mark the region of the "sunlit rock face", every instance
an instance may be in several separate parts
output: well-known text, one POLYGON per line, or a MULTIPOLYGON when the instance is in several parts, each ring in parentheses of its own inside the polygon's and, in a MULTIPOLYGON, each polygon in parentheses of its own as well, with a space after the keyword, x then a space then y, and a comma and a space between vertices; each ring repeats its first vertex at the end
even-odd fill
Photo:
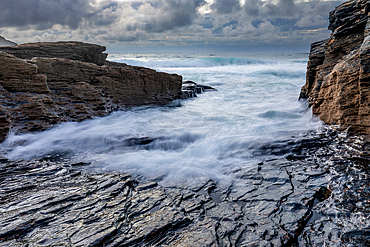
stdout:
POLYGON ((0 133, 0 141, 4 140, 8 132, 23 133, 46 130, 61 122, 70 121, 81 121, 97 116, 105 116, 115 110, 124 109, 130 106, 153 104, 162 105, 178 98, 181 91, 182 77, 174 74, 160 73, 150 69, 105 61, 106 54, 102 53, 106 48, 102 46, 75 42, 59 42, 55 43, 45 43, 27 44, 0 49, 0 124, 2 127, 0 133))
POLYGON ((366 134, 370 134, 370 93, 369 89, 370 75, 370 29, 369 12, 370 8, 369 1, 365 0, 357 0, 355 1, 349 1, 339 6, 330 13, 330 21, 329 28, 332 32, 330 39, 314 43, 311 47, 310 58, 307 69, 307 78, 306 83, 303 87, 301 93, 300 98, 306 98, 312 106, 314 114, 318 115, 323 121, 329 124, 334 124, 358 133, 366 134))

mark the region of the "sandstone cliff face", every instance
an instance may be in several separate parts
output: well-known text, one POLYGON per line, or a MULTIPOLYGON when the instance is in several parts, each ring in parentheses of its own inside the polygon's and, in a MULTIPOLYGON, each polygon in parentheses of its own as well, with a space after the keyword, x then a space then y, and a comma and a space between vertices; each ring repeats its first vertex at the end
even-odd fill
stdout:
MULTIPOLYGON (((64 53, 41 54, 44 57, 34 57, 30 60, 21 59, 26 53, 30 59, 38 44, 30 44, 30 52, 23 48, 28 45, 22 45, 21 53, 13 52, 16 56, 0 51, 0 142, 4 140, 9 131, 16 133, 23 133, 46 130, 61 122, 70 121, 81 121, 97 116, 105 116, 115 110, 124 109, 129 106, 134 106, 150 104, 165 104, 179 97, 182 85, 182 76, 161 73, 145 68, 128 66, 124 64, 108 62, 102 66, 96 65, 106 63, 98 59, 93 63, 94 59, 99 58, 96 45, 82 44, 75 41, 76 47, 71 48, 72 42, 67 42, 64 53), (80 59, 89 60, 81 58, 84 54, 96 54, 91 56, 85 56, 85 58, 94 58, 88 62, 68 59, 75 56, 80 59), (47 58, 56 55, 63 58, 47 58), (79 51, 79 47, 84 47, 83 51, 79 51)), ((63 43, 59 41, 56 45, 58 51, 63 51, 63 43)), ((40 43, 40 52, 44 49, 45 43, 40 43)), ((52 43, 47 43, 46 46, 53 47, 52 43)), ((17 51, 19 45, 12 51, 17 51)), ((100 48, 100 55, 104 49, 100 48)))
POLYGON ((329 21, 330 19, 329 30, 333 30, 330 39, 312 44, 307 70, 306 84, 303 86, 300 97, 308 100, 313 109, 313 113, 318 116, 325 122, 329 124, 334 124, 358 133, 370 135, 370 82, 370 20, 369 16, 370 4, 369 0, 351 0, 339 6, 330 13, 329 21))

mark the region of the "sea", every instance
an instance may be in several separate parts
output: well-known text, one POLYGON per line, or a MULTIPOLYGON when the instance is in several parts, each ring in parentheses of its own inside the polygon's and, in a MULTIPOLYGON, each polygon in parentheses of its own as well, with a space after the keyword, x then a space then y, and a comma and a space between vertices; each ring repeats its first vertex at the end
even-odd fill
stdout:
POLYGON ((110 53, 107 60, 126 63, 130 65, 148 67, 158 71, 182 75, 184 81, 188 80, 217 89, 201 93, 195 98, 174 101, 164 106, 148 105, 115 112, 105 117, 79 122, 64 123, 44 132, 20 135, 10 134, 6 141, 1 144, 0 149, 3 155, 10 159, 27 159, 52 157, 71 162, 86 162, 90 171, 116 171, 129 173, 138 180, 155 180, 161 185, 171 187, 182 186, 201 181, 212 180, 222 186, 238 182, 238 178, 233 175, 235 170, 255 168, 259 163, 285 154, 263 152, 264 147, 276 142, 293 140, 313 131, 319 131, 323 124, 317 118, 312 116, 312 112, 307 103, 298 99, 301 88, 305 83, 305 76, 308 57, 307 53, 224 53, 110 53))

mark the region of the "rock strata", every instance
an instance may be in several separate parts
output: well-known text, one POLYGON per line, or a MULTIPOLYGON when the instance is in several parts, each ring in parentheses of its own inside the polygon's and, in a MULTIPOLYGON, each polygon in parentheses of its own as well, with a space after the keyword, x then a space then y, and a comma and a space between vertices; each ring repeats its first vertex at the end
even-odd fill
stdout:
POLYGON ((70 121, 81 121, 97 116, 105 116, 113 111, 133 106, 152 104, 162 105, 181 97, 182 77, 178 75, 157 72, 150 69, 105 61, 106 55, 102 53, 105 47, 77 42, 59 42, 55 43, 47 43, 27 44, 10 47, 0 48, 0 127, 0 143, 10 131, 17 133, 23 133, 46 130, 61 122, 70 121))
MULTIPOLYGON (((91 164, 65 160, 61 162, 60 156, 48 156, 41 159, 29 161, 10 161, 0 158, 0 246, 7 246, 270 246, 370 246, 370 205, 369 178, 368 174, 370 153, 366 140, 359 138, 350 138, 328 129, 320 133, 313 133, 285 141, 262 145, 256 155, 270 155, 271 159, 263 161, 251 168, 230 171, 237 180, 226 189, 213 180, 198 181, 181 188, 167 188, 160 185, 160 178, 156 181, 139 181, 127 174, 115 172, 105 173, 91 172, 91 164)), ((142 146, 146 143, 137 143, 142 146)))
POLYGON ((104 65, 108 54, 103 53, 106 49, 106 47, 98 45, 72 41, 61 41, 59 42, 51 42, 29 43, 17 45, 16 46, 0 47, 0 51, 2 51, 15 56, 22 59, 27 59, 29 60, 35 57, 58 58, 63 58, 85 62, 94 63, 98 65, 104 65))
POLYGON ((370 75, 370 21, 369 14, 370 6, 368 0, 351 0, 339 6, 330 13, 329 22, 330 20, 329 28, 332 32, 330 39, 312 44, 307 70, 307 78, 306 83, 303 87, 301 93, 300 98, 308 99, 314 114, 319 116, 325 123, 337 125, 355 132, 370 135, 370 93, 369 89, 370 75))

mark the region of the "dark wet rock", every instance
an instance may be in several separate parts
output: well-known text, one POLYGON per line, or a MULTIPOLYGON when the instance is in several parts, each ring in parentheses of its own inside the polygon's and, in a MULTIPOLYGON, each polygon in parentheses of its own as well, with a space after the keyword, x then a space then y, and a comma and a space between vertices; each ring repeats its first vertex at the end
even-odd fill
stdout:
MULTIPOLYGON (((115 172, 101 173, 89 171, 90 163, 48 160, 16 161, 3 160, 0 165, 0 245, 93 246, 322 246, 367 246, 369 242, 370 215, 369 164, 369 141, 363 137, 351 137, 327 128, 319 133, 310 133, 288 142, 291 148, 288 156, 270 155, 270 159, 261 162, 251 169, 236 169, 233 173, 237 180, 227 188, 219 186, 215 180, 195 181, 191 184, 173 188, 166 188, 154 181, 138 181, 127 174, 115 172)), ((277 153, 278 148, 288 151, 288 146, 271 144, 277 153)), ((149 140, 140 138, 132 142, 138 145, 149 140)))
POLYGON ((183 99, 185 99, 197 97, 197 94, 200 94, 207 91, 216 91, 218 90, 214 88, 209 86, 198 84, 192 81, 184 81, 182 84, 182 88, 180 93, 179 94, 178 98, 183 99))

